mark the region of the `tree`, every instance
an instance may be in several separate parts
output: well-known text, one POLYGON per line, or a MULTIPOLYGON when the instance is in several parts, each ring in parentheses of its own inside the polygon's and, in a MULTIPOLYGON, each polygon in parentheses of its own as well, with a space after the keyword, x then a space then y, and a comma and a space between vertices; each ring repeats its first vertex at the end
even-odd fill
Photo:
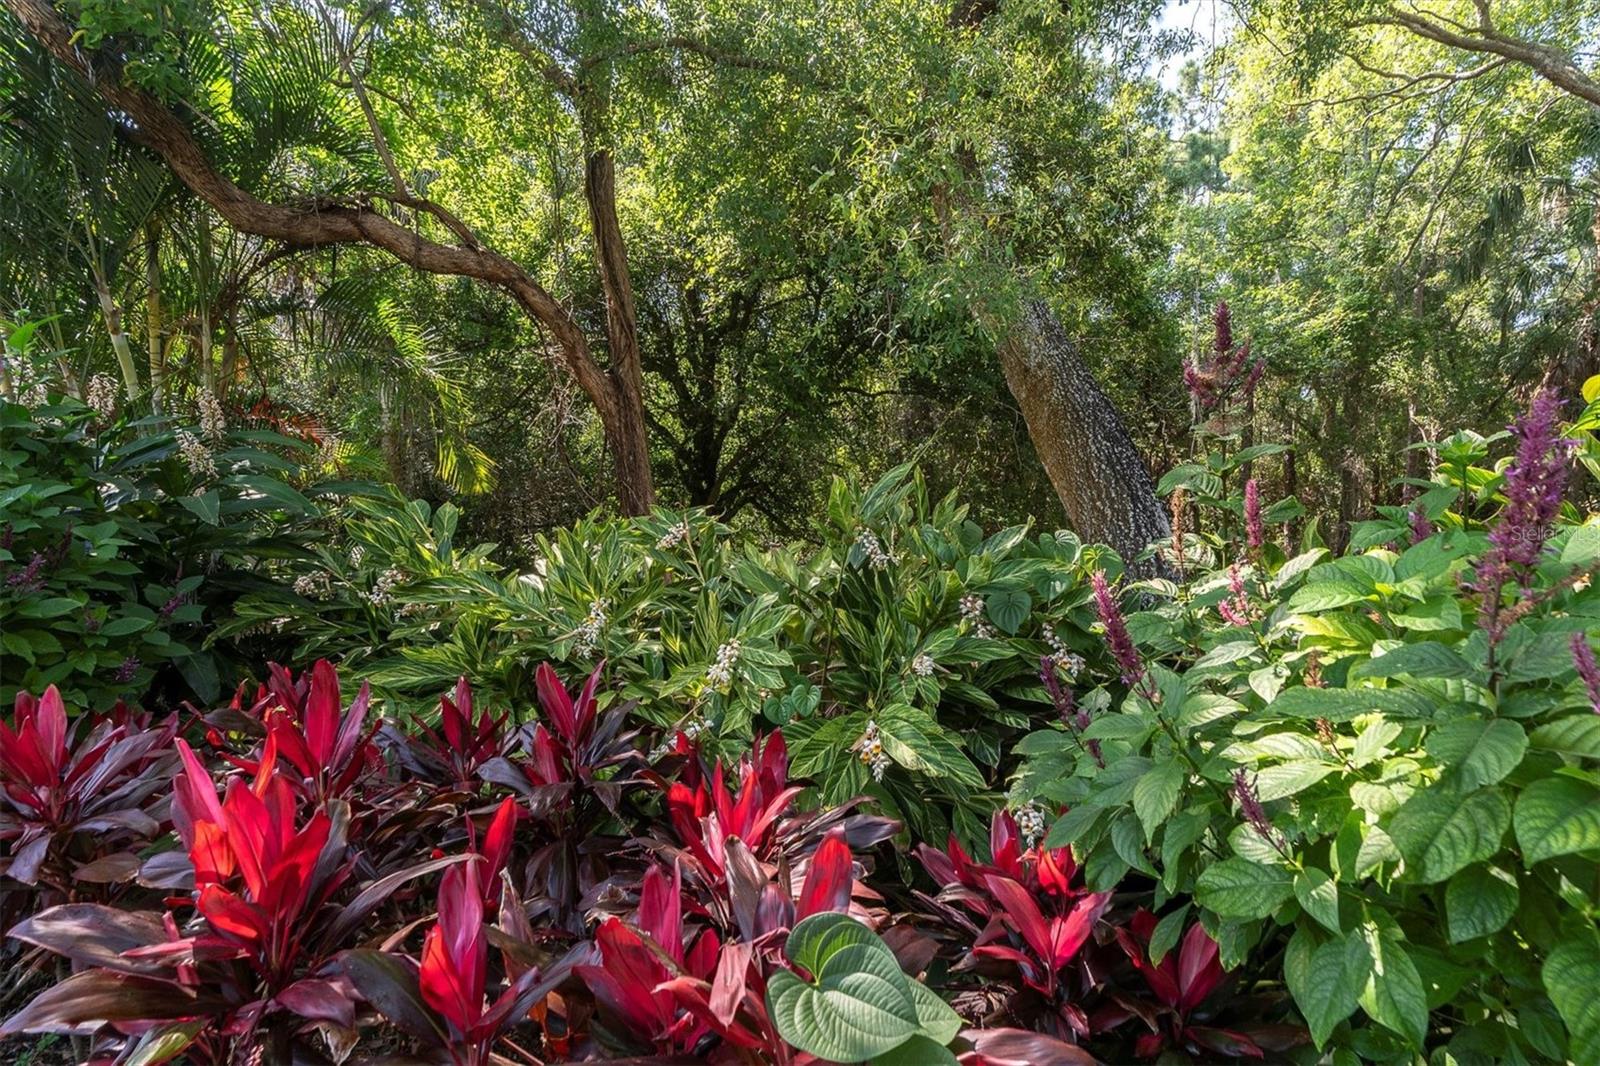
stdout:
MULTIPOLYGON (((165 162, 179 181, 237 230, 300 247, 358 244, 374 247, 417 269, 434 274, 466 277, 504 289, 550 337, 560 360, 597 409, 612 452, 619 502, 626 513, 641 513, 653 503, 633 308, 624 252, 616 226, 614 177, 604 145, 587 139, 601 133, 587 128, 586 194, 607 303, 606 335, 611 363, 602 366, 572 312, 522 266, 487 244, 450 209, 409 191, 403 181, 390 193, 368 188, 330 202, 325 199, 271 201, 260 198, 219 169, 204 143, 163 97, 127 76, 126 58, 77 47, 73 26, 45 0, 7 0, 7 6, 21 27, 62 65, 98 92, 107 108, 127 118, 133 141, 165 162)), ((204 115, 205 109, 192 94, 184 102, 204 115)), ((347 58, 352 49, 346 44, 339 53, 347 58)))

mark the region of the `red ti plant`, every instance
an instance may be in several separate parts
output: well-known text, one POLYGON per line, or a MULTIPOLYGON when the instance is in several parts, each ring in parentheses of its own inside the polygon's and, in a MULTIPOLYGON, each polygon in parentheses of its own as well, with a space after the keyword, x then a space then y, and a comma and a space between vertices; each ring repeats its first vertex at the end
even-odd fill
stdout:
MULTIPOLYGON (((834 828, 812 858, 797 900, 771 882, 734 888, 736 908, 743 909, 738 940, 721 941, 714 927, 686 934, 682 915, 695 906, 684 898, 681 866, 674 864, 670 876, 657 864, 645 874, 633 925, 613 916, 604 920, 594 938, 600 961, 575 968, 599 1003, 612 1032, 653 1048, 659 1054, 708 1054, 717 1037, 736 1054, 760 1052, 765 1061, 783 1064, 813 1061, 790 1047, 779 1036, 766 1010, 766 978, 781 961, 781 935, 797 921, 818 912, 847 910, 853 881, 852 857, 842 829, 834 828)), ((736 839, 731 840, 730 877, 738 883, 741 870, 756 866, 750 852, 736 839)))
MULTIPOLYGON (((242 707, 243 688, 234 698, 234 709, 261 726, 271 747, 300 773, 295 789, 320 803, 350 796, 357 781, 365 774, 382 768, 382 758, 373 740, 376 723, 369 729, 365 724, 370 702, 370 688, 364 681, 354 701, 342 714, 339 682, 334 668, 325 660, 318 660, 310 671, 297 678, 278 664, 269 664, 269 680, 248 709, 242 707)), ((259 761, 223 754, 230 762, 251 775, 258 772, 259 761)))
POLYGON ((449 693, 440 697, 440 722, 437 731, 419 719, 414 724, 419 735, 410 738, 392 725, 385 725, 379 736, 407 770, 421 778, 449 785, 463 792, 475 792, 478 787, 478 771, 490 760, 504 755, 508 741, 503 728, 510 711, 495 716, 486 706, 474 716, 473 692, 466 677, 458 678, 452 697, 449 693))
POLYGON ((161 728, 149 728, 121 707, 109 717, 95 718, 85 734, 83 720, 69 721, 60 692, 52 684, 39 699, 24 691, 16 696, 12 723, 0 720, 0 840, 7 856, 0 859, 0 872, 26 885, 46 884, 57 902, 78 897, 89 882, 121 882, 132 878, 140 865, 133 851, 155 837, 161 826, 151 810, 171 775, 174 762, 167 753, 178 724, 175 717, 161 728))
POLYGON ((1172 1049, 1203 1059, 1216 1055, 1264 1059, 1264 1049, 1282 1051, 1306 1040, 1306 1031, 1296 1026, 1261 1024, 1256 1020, 1270 1008, 1246 1008, 1252 1022, 1229 1029, 1196 1023, 1196 1017, 1209 1019, 1216 1013, 1205 1009, 1206 1000, 1224 983, 1227 975, 1220 963, 1218 946, 1198 922, 1188 927, 1179 944, 1157 963, 1150 957, 1149 944, 1158 922, 1153 913, 1140 908, 1126 925, 1115 928, 1115 938, 1159 1005, 1155 1006, 1118 992, 1111 992, 1111 1002, 1095 1012, 1091 1022, 1096 1032, 1105 1032, 1137 1016, 1152 1029, 1136 1038, 1134 1052, 1142 1058, 1154 1058, 1172 1049))
MULTIPOLYGON (((366 949, 344 952, 337 965, 362 995, 399 1028, 444 1053, 455 1066, 481 1066, 504 1061, 493 1050, 509 1028, 526 1021, 531 1009, 570 976, 573 964, 587 953, 570 954, 542 972, 538 966, 521 968, 514 974, 508 964, 506 985, 489 1004, 489 941, 485 923, 485 898, 492 894, 479 869, 487 864, 480 855, 447 869, 438 891, 437 922, 426 932, 419 965, 400 955, 366 949)), ((508 894, 500 906, 511 911, 514 898, 508 894)), ((502 932, 514 936, 514 928, 501 924, 502 932)))
POLYGON ((616 705, 603 714, 599 713, 597 691, 605 664, 603 660, 593 671, 576 699, 565 689, 548 663, 541 663, 536 672, 536 688, 544 717, 525 736, 526 756, 515 762, 503 757, 490 758, 479 768, 481 777, 513 789, 529 799, 534 818, 569 826, 583 815, 580 801, 586 792, 599 798, 606 809, 615 813, 623 786, 628 783, 621 775, 606 777, 602 773, 621 766, 637 755, 633 742, 636 732, 622 732, 627 718, 628 705, 616 705))
MULTIPOLYGON (((1110 901, 1111 892, 1093 893, 1073 884, 1078 870, 1069 849, 1023 848, 1016 822, 1008 811, 1000 810, 992 817, 990 837, 992 863, 979 863, 968 856, 952 833, 944 852, 920 844, 915 854, 942 889, 934 899, 918 893, 946 921, 973 938, 972 947, 960 967, 1017 975, 1026 987, 1044 1000, 1053 1016, 1046 1028, 1064 1027, 1079 1038, 1089 1034, 1089 1021, 1075 1001, 1090 982, 1086 973, 1072 981, 1073 968, 1083 969, 1078 955, 1110 901)), ((1013 1014, 1033 1014, 1013 1004, 1013 1014)))

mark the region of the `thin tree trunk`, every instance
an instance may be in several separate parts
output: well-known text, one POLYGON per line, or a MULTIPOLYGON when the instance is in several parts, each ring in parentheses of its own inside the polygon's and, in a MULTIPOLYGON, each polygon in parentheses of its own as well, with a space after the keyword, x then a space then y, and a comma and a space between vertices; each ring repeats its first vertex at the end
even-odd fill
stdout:
POLYGON ((126 394, 130 400, 136 399, 141 389, 136 365, 133 358, 128 338, 123 329, 121 308, 117 305, 104 277, 96 269, 93 279, 106 328, 123 377, 126 394))
MULTIPOLYGON (((1073 341, 1049 306, 1037 298, 1026 301, 1019 317, 997 347, 1009 388, 1021 407, 1034 447, 1077 533, 1086 541, 1108 544, 1130 562, 1151 543, 1171 537, 1169 517, 1156 499, 1153 482, 1116 410, 1095 381, 1073 341)), ((1147 575, 1159 571, 1161 564, 1151 561, 1134 570, 1147 575)))
POLYGON ((165 352, 163 341, 162 279, 159 256, 159 222, 152 216, 146 223, 146 326, 151 400, 153 410, 159 415, 163 410, 163 393, 165 373, 165 352))

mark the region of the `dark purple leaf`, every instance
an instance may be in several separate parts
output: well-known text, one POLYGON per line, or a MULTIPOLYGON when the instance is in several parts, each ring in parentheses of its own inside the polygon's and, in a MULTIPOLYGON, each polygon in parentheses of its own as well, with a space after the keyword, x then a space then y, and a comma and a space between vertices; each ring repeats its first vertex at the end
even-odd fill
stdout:
POLYGON ((474 857, 467 855, 456 855, 421 863, 396 872, 374 882, 355 897, 331 924, 323 942, 335 948, 358 929, 365 919, 400 886, 413 879, 474 857))
POLYGON ((444 1025, 422 999, 417 973, 408 962, 397 956, 378 951, 360 949, 343 952, 335 963, 366 1001, 398 1027, 416 1038, 437 1046, 444 1046, 447 1042, 444 1025))
POLYGON ((172 982, 96 969, 81 972, 49 988, 0 1026, 0 1037, 23 1032, 89 1033, 109 1022, 171 1021, 216 1015, 226 1009, 225 1001, 211 993, 192 991, 172 982))
POLYGON ((161 920, 155 913, 125 911, 101 904, 77 903, 53 907, 27 919, 12 928, 9 935, 86 965, 100 966, 130 974, 156 974, 166 969, 159 963, 123 958, 123 952, 169 941, 161 920))
POLYGON ((346 1029, 354 1026, 354 1004, 336 982, 308 977, 296 982, 275 996, 278 1005, 308 1020, 325 1020, 334 1022, 346 1029))
POLYGON ((110 854, 79 866, 73 871, 73 876, 76 880, 94 883, 121 883, 133 879, 140 871, 140 861, 136 854, 124 851, 110 854))
POLYGON ((31 841, 16 851, 12 858, 7 872, 9 876, 22 883, 32 885, 36 883, 39 869, 47 855, 52 836, 45 835, 31 841))
POLYGON ((144 861, 138 873, 138 883, 144 887, 162 890, 192 890, 194 886, 194 870, 188 854, 180 849, 156 853, 144 861))
POLYGON ((965 1030, 960 1035, 971 1044, 984 1066, 1097 1066, 1097 1060, 1081 1048, 1042 1034, 1014 1028, 1001 1028, 984 1030, 965 1030))

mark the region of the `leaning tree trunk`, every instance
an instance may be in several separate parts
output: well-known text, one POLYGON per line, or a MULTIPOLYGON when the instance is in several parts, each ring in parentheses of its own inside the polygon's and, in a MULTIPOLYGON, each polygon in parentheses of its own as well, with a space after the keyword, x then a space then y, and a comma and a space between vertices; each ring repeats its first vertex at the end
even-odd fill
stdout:
MULTIPOLYGON (((998 353, 1010 390, 1021 407, 1033 445, 1074 528, 1085 541, 1106 543, 1129 561, 1150 544, 1171 537, 1169 519, 1156 498, 1153 482, 1117 411, 1091 375, 1074 342, 1045 301, 1031 298, 999 344, 998 353)), ((1147 577, 1161 569, 1158 563, 1149 561, 1132 569, 1147 577)))

